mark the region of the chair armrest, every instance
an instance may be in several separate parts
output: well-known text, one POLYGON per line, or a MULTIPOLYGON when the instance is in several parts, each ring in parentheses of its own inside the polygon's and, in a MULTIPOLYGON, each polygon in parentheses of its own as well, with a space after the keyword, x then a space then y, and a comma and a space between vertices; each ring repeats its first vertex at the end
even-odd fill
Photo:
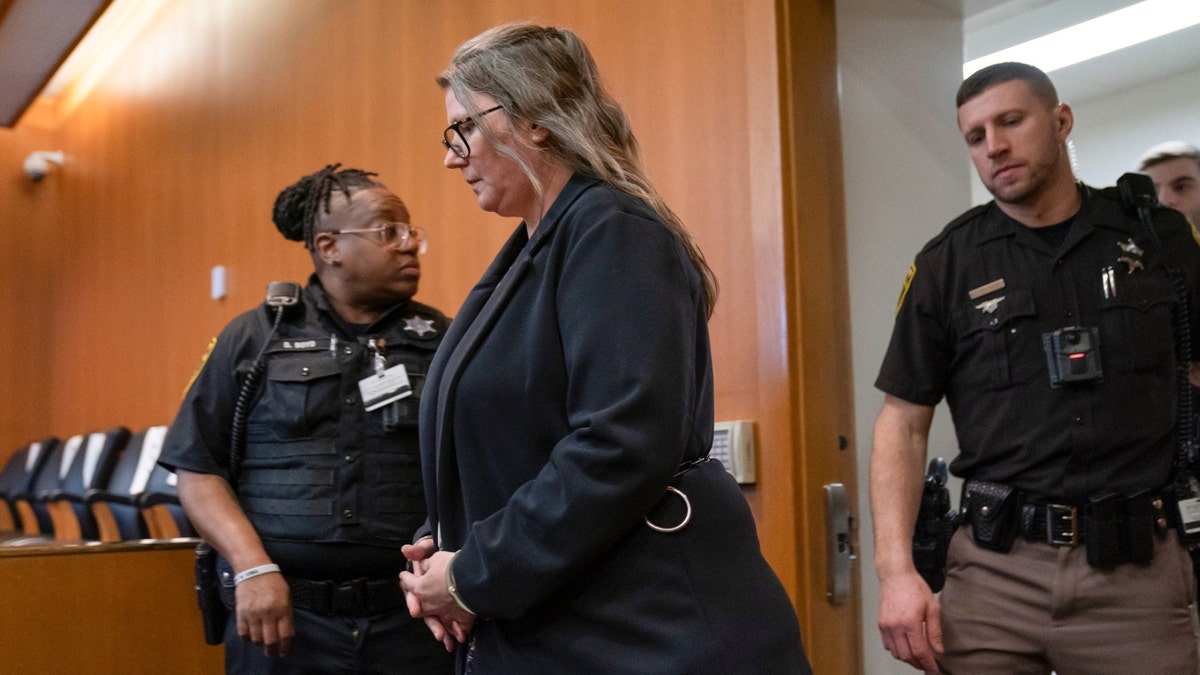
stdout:
POLYGON ((89 503, 93 517, 96 522, 99 540, 103 542, 116 542, 121 541, 121 536, 119 527, 115 518, 111 510, 108 502, 102 500, 89 503))
POLYGON ((180 528, 166 503, 158 503, 144 507, 142 514, 150 534, 150 538, 157 539, 173 539, 181 536, 180 528))
POLYGON ((82 539, 82 532, 81 525, 73 508, 68 499, 50 500, 47 505, 52 524, 54 539, 59 541, 66 540, 74 541, 82 539))
POLYGON ((137 497, 126 493, 109 491, 105 489, 94 488, 86 491, 83 496, 83 503, 90 505, 100 502, 109 502, 136 506, 137 502, 137 497))
POLYGON ((21 522, 22 530, 26 535, 33 536, 42 534, 35 511, 31 502, 26 499, 21 499, 11 502, 21 522))

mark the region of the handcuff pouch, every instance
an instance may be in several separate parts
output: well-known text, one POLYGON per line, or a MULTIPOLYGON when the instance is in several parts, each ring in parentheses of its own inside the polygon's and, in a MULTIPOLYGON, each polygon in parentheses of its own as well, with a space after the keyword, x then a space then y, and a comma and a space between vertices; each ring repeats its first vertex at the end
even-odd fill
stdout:
POLYGON ((984 481, 970 480, 964 486, 962 502, 966 511, 966 520, 971 524, 973 538, 978 546, 1006 554, 1010 550, 1019 528, 1021 507, 1021 492, 1012 486, 984 481))

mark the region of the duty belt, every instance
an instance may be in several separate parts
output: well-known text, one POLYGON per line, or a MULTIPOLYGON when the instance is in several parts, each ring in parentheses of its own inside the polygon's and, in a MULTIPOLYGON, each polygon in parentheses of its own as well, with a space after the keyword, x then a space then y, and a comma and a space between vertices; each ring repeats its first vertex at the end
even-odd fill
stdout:
MULTIPOLYGON (((1048 543, 1055 546, 1073 546, 1086 543, 1086 534, 1089 522, 1101 514, 1096 513, 1099 505, 1106 503, 1094 501, 1086 505, 1052 503, 1023 498, 1017 494, 1019 516, 1016 531, 1021 537, 1029 541, 1048 543)), ((1119 504, 1118 509, 1123 512, 1132 509, 1152 513, 1153 517, 1148 524, 1156 533, 1163 534, 1169 527, 1177 525, 1172 497, 1145 492, 1132 497, 1109 497, 1108 504, 1119 504)), ((963 514, 963 522, 975 524, 971 513, 973 507, 967 504, 963 514)), ((974 484, 987 484, 980 481, 967 481, 967 485, 974 484)), ((979 515, 986 515, 989 507, 983 507, 979 515)))
POLYGON ((289 585, 292 604, 296 608, 327 616, 368 616, 395 610, 405 606, 404 596, 397 578, 372 579, 362 578, 347 582, 316 581, 288 577, 287 581, 289 585))
POLYGON ((1084 538, 1080 510, 1077 506, 1050 503, 1048 504, 1025 504, 1022 509, 1021 535, 1027 540, 1045 542, 1055 546, 1073 546, 1084 542, 1084 538))
MULTIPOLYGON (((1084 507, 1052 503, 1028 503, 1023 506, 1020 527, 1021 534, 1028 540, 1048 543, 1055 546, 1072 546, 1085 543, 1086 519, 1093 517, 1084 507)), ((1175 525, 1172 515, 1175 511, 1169 499, 1150 495, 1142 495, 1128 499, 1132 502, 1140 502, 1154 514, 1152 523, 1147 523, 1158 534, 1164 533, 1171 526, 1175 525)))

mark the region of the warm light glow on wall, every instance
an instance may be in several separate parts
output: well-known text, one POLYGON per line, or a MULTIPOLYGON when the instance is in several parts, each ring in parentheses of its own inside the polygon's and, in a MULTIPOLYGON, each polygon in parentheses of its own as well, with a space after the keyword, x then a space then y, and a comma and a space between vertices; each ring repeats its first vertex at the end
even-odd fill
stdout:
POLYGON ((1001 62, 1016 61, 1036 66, 1047 73, 1177 31, 1200 23, 1200 0, 1145 0, 1136 4, 1029 41, 967 62, 963 67, 963 77, 967 77, 985 66, 1001 62))
POLYGON ((134 38, 138 36, 156 13, 165 4, 165 0, 114 0, 64 62, 41 93, 39 98, 51 100, 57 120, 64 118, 85 98, 134 38))

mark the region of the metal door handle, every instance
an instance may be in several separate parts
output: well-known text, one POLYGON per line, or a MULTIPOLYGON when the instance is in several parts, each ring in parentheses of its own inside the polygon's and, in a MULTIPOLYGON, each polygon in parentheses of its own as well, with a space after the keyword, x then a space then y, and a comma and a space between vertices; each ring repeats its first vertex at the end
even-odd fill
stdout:
POLYGON ((827 598, 830 603, 836 605, 844 603, 848 598, 850 593, 852 564, 857 558, 853 536, 853 518, 850 514, 844 485, 840 483, 824 484, 825 498, 827 582, 827 598))

